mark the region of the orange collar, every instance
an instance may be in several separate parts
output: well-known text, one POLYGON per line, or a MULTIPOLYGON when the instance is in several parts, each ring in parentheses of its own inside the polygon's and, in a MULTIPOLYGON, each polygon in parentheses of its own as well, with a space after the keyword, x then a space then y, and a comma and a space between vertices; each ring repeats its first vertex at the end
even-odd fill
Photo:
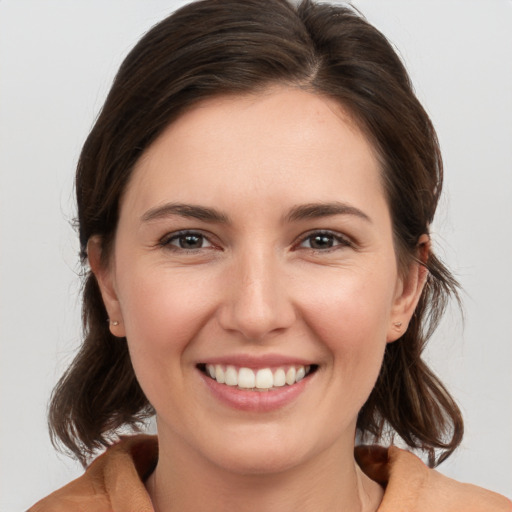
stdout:
MULTIPOLYGON (((424 465, 420 459, 411 453, 395 447, 363 446, 355 448, 356 460, 366 474, 385 488, 384 499, 376 512, 512 512, 512 502, 500 495, 469 484, 463 484, 446 477, 424 465)), ((154 469, 158 458, 158 442, 156 436, 138 435, 123 438, 92 463, 83 475, 34 505, 28 512, 154 512, 150 498, 143 483, 154 469)))

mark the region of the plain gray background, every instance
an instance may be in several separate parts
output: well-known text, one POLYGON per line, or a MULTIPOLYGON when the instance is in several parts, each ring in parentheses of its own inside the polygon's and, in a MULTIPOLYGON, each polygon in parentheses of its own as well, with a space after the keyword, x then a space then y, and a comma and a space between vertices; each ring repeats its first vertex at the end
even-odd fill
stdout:
MULTIPOLYGON (((104 99, 115 72, 123 57, 148 28, 185 2, 173 0, 0 0, 0 413, 0 511, 22 510, 82 472, 77 463, 56 454, 49 442, 45 414, 50 391, 78 346, 80 329, 78 246, 70 223, 74 215, 73 174, 80 148, 104 99)), ((445 193, 433 232, 435 248, 457 275, 465 290, 466 328, 456 311, 449 315, 429 347, 427 357, 457 399, 465 415, 467 432, 462 447, 440 469, 446 474, 512 496, 512 412, 512 198, 512 2, 508 0, 361 0, 353 2, 397 47, 411 74, 419 97, 431 115, 439 135, 446 165, 445 193)))

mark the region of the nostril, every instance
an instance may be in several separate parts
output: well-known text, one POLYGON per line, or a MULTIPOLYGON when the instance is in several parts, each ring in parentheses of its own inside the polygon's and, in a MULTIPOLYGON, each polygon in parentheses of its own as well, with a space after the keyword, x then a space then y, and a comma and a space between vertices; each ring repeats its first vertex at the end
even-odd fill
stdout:
MULTIPOLYGON (((265 277, 249 279, 243 276, 230 286, 225 287, 232 292, 229 292, 226 300, 219 306, 217 319, 224 330, 241 334, 246 341, 259 342, 289 328, 296 319, 296 313, 292 303, 283 291, 287 286, 279 286, 273 275, 265 277)), ((233 281, 237 276, 232 276, 233 281)))

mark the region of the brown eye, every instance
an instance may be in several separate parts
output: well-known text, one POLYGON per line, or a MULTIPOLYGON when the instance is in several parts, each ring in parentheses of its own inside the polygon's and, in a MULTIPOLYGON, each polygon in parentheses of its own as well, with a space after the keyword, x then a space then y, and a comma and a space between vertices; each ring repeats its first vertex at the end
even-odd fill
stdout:
POLYGON ((162 245, 166 246, 170 246, 173 248, 184 250, 196 250, 211 247, 212 245, 205 236, 200 233, 190 232, 180 232, 168 237, 162 241, 162 245))
POLYGON ((320 234, 310 237, 310 247, 314 249, 324 249, 333 247, 335 241, 333 236, 331 235, 320 234))
POLYGON ((348 246, 351 244, 345 238, 340 235, 334 233, 328 232, 315 232, 306 237, 301 243, 300 247, 313 249, 314 250, 326 250, 334 248, 338 246, 348 246))
POLYGON ((185 249, 197 249, 202 247, 203 243, 203 235, 188 234, 190 235, 186 235, 180 236, 177 240, 179 247, 185 249))

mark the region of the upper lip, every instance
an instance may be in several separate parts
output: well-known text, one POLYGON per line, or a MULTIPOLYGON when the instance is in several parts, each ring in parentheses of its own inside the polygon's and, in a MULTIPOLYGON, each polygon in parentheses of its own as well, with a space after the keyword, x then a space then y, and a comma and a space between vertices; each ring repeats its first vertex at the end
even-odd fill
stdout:
POLYGON ((208 364, 214 365, 218 364, 225 365, 230 365, 238 367, 257 368, 288 366, 306 366, 315 364, 313 361, 303 358, 278 354, 257 355, 237 354, 235 355, 210 357, 199 362, 199 364, 209 365, 208 364))

